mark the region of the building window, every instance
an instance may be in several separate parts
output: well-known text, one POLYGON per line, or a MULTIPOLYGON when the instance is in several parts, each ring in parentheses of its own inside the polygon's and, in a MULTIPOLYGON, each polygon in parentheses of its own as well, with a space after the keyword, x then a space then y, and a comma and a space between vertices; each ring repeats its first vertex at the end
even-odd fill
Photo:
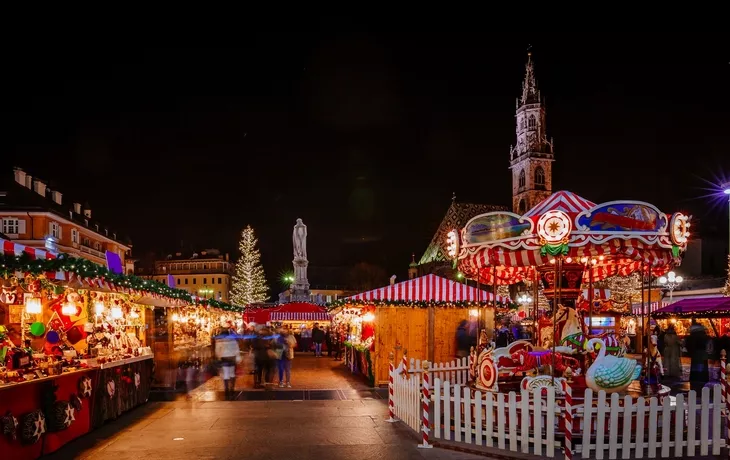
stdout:
POLYGON ((49 233, 51 237, 58 239, 60 239, 61 235, 61 229, 59 223, 55 222, 51 222, 49 225, 49 233))
POLYGON ((542 167, 537 167, 535 171, 535 183, 536 187, 540 187, 544 188, 545 186, 545 173, 542 167))
POLYGON ((95 242, 94 245, 94 249, 98 251, 101 251, 102 248, 100 243, 99 242, 95 242))
POLYGON ((2 221, 2 233, 9 235, 17 235, 24 232, 20 232, 20 223, 19 219, 15 218, 3 218, 2 221))
POLYGON ((176 282, 178 286, 179 285, 181 284, 181 280, 179 277, 176 282))
POLYGON ((184 283, 186 286, 188 284, 188 280, 189 279, 185 278, 184 283))
POLYGON ((72 244, 78 244, 79 242, 79 234, 78 230, 74 228, 74 229, 71 230, 71 238, 72 244))
POLYGON ((89 247, 91 247, 91 243, 89 238, 84 238, 83 241, 83 245, 89 247))
POLYGON ((207 278, 203 278, 203 284, 207 284, 207 278))
POLYGON ((524 214, 526 211, 526 204, 524 199, 521 199, 519 203, 519 214, 524 214))
POLYGON ((534 129, 536 126, 536 119, 534 115, 530 115, 528 122, 528 126, 530 129, 534 129))
POLYGON ((197 278, 193 278, 192 280, 192 284, 195 285, 197 284, 196 279, 197 278))
POLYGON ((519 188, 524 188, 526 184, 526 178, 525 171, 523 170, 521 170, 519 174, 518 185, 519 188))
POLYGON ((221 300, 222 298, 222 291, 218 291, 218 300, 221 300))
POLYGON ((218 284, 222 284, 222 279, 220 278, 218 278, 218 284))
POLYGON ((215 284, 215 278, 211 278, 211 284, 215 284))

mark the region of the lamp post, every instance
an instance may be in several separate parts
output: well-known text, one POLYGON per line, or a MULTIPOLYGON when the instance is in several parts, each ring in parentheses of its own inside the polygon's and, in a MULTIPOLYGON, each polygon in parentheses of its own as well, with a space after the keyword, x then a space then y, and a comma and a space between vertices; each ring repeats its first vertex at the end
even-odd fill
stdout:
POLYGON ((669 290, 669 302, 671 305, 672 301, 673 290, 681 284, 684 277, 676 275, 674 271, 670 271, 667 276, 663 276, 659 278, 659 283, 664 286, 669 290))
MULTIPOLYGON (((525 312, 525 317, 528 317, 529 305, 533 303, 533 298, 526 292, 517 297, 517 301, 522 307, 525 312)), ((533 327, 536 332, 536 324, 537 318, 533 318, 533 327)))
POLYGON ((206 286, 198 290, 198 293, 201 297, 206 298, 212 298, 213 293, 214 295, 214 290, 206 286))

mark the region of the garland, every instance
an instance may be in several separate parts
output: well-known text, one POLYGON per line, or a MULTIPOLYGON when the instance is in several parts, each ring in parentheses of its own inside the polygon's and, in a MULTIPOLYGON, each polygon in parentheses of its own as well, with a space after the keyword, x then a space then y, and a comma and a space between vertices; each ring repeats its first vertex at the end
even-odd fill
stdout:
MULTIPOLYGON (((375 379, 371 357, 370 346, 365 346, 358 344, 354 344, 349 341, 345 341, 344 344, 346 348, 352 348, 357 351, 365 355, 365 357, 368 367, 368 373, 367 378, 370 384, 374 386, 375 379)), ((352 358, 356 360, 355 356, 352 358)))
POLYGON ((127 275, 115 273, 102 266, 88 260, 74 257, 62 253, 56 259, 34 259, 25 252, 20 255, 11 256, 0 253, 0 273, 5 278, 19 271, 37 276, 50 272, 61 272, 72 273, 82 279, 99 279, 122 288, 150 293, 171 299, 180 300, 193 304, 235 312, 242 312, 243 308, 213 299, 197 299, 185 290, 173 288, 157 281, 144 279, 133 275, 127 275))
MULTIPOLYGON (((330 310, 342 306, 360 306, 389 307, 422 308, 434 307, 449 308, 477 308, 494 304, 491 302, 464 301, 453 301, 449 302, 437 301, 414 301, 392 300, 372 300, 350 299, 339 299, 329 303, 325 306, 330 310)), ((501 302, 497 302, 498 307, 518 308, 517 303, 501 302)))

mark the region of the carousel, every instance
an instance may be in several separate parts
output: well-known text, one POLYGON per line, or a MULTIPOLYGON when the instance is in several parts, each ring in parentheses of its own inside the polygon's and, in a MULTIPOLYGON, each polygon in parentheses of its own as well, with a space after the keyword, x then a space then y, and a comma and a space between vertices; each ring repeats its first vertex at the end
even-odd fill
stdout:
MULTIPOLYGON (((454 229, 447 242, 459 271, 479 283, 493 286, 521 284, 534 290, 534 319, 539 328, 533 341, 520 340, 496 349, 486 331, 481 331, 479 345, 473 350, 470 372, 474 388, 484 391, 507 391, 553 387, 558 395, 562 395, 566 384, 570 384, 574 396, 579 397, 588 387, 595 392, 617 393, 666 394, 669 388, 659 385, 655 365, 644 357, 643 366, 634 359, 626 357, 622 339, 613 328, 596 328, 594 306, 604 304, 604 300, 594 301, 593 284, 612 276, 628 276, 637 271, 644 277, 661 276, 680 263, 689 237, 690 217, 680 213, 667 215, 651 204, 635 201, 613 201, 597 205, 570 192, 562 191, 556 193, 522 216, 508 212, 491 212, 474 217, 461 229, 454 229), (538 319, 538 294, 547 298, 550 308, 538 319), (647 369, 641 382, 642 368, 647 369)), ((645 326, 647 318, 642 318, 640 324, 645 326)), ((643 327, 642 334, 649 332, 643 327)))

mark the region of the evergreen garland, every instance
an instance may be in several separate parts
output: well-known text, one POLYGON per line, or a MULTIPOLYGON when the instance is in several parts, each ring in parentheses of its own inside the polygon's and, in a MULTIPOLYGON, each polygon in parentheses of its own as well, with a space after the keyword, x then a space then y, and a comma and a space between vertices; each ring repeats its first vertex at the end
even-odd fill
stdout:
MULTIPOLYGON (((349 299, 338 299, 338 300, 328 303, 326 307, 332 309, 343 306, 363 306, 386 307, 397 307, 420 308, 436 307, 447 308, 474 308, 483 307, 486 305, 493 305, 493 302, 461 301, 415 301, 393 300, 371 300, 349 299)), ((498 302, 496 306, 517 309, 517 303, 504 303, 498 302)))
POLYGON ((0 273, 5 278, 19 272, 28 273, 36 276, 57 272, 72 273, 83 279, 100 279, 118 287, 150 293, 176 300, 181 300, 189 303, 236 312, 243 311, 243 308, 213 299, 194 299, 190 293, 184 290, 170 287, 157 281, 144 279, 133 275, 127 275, 115 273, 104 267, 88 260, 74 257, 61 253, 56 259, 34 259, 25 252, 20 255, 12 255, 0 254, 0 273))

